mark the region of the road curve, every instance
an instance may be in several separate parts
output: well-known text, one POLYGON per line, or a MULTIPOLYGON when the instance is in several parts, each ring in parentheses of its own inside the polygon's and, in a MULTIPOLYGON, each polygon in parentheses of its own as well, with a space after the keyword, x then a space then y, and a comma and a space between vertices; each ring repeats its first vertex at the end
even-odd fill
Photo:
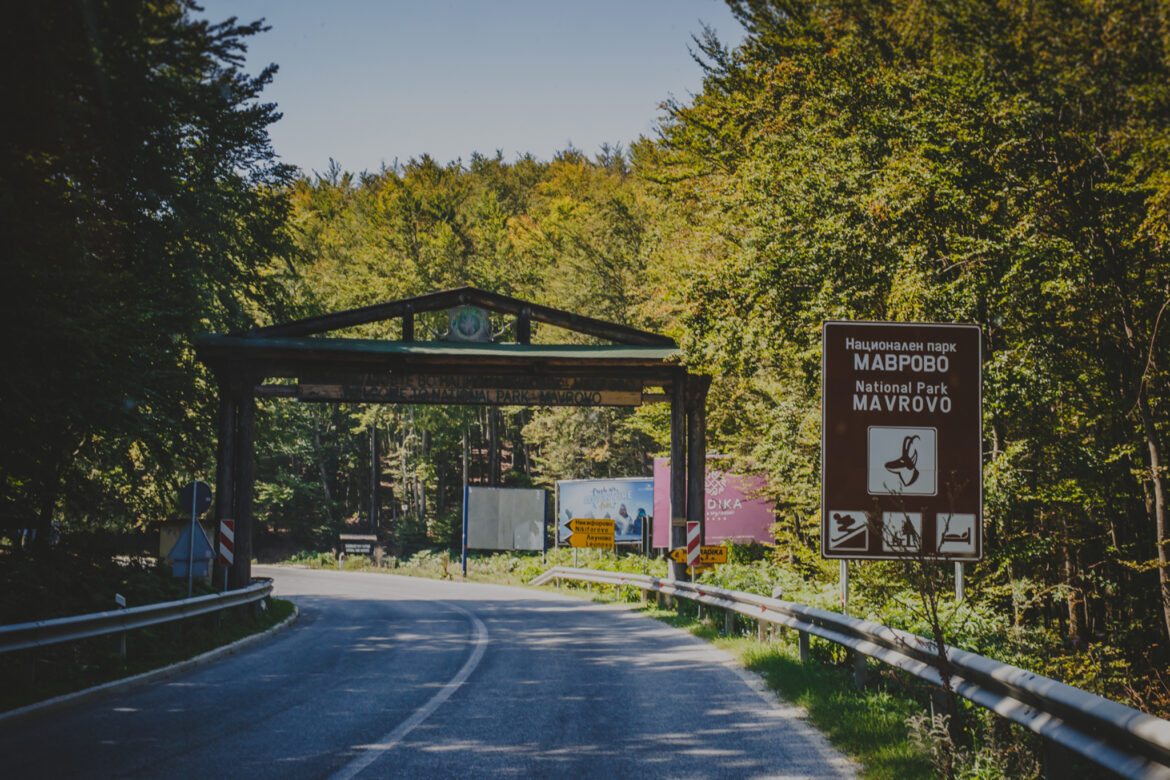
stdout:
POLYGON ((325 778, 538 776, 555 777, 728 777, 847 778, 856 770, 795 712, 750 686, 724 653, 687 634, 614 605, 601 605, 542 591, 354 573, 259 567, 256 573, 276 578, 276 594, 296 601, 303 616, 293 628, 268 641, 188 673, 140 689, 0 729, 0 749, 7 777, 325 778))

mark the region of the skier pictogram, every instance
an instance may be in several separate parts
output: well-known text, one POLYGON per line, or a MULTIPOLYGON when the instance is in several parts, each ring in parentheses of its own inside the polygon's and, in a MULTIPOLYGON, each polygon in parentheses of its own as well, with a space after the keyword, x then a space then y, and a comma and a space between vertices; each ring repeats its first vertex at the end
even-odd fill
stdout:
POLYGON ((868 549, 869 545, 868 526, 865 511, 833 511, 831 515, 831 523, 828 541, 828 550, 854 550, 863 551, 868 549))

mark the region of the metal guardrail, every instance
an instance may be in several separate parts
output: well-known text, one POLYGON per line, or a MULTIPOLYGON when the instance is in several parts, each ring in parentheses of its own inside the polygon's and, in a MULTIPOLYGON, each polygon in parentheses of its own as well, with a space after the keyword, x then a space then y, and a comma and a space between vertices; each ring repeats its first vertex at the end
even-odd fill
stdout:
POLYGON ((258 602, 270 597, 273 586, 272 579, 258 579, 246 588, 180 600, 26 623, 0 626, 0 653, 73 641, 101 635, 118 633, 219 611, 258 602))
MULTIPOLYGON (((1170 722, 1096 695, 1004 663, 948 646, 945 652, 952 668, 951 687, 956 693, 1125 778, 1170 780, 1170 722)), ((777 599, 693 583, 634 574, 556 566, 530 582, 536 586, 560 579, 629 587, 685 599, 798 631, 801 662, 810 660, 808 636, 816 636, 855 651, 855 680, 863 683, 867 656, 903 670, 933 685, 942 686, 935 643, 920 636, 842 614, 777 599)))

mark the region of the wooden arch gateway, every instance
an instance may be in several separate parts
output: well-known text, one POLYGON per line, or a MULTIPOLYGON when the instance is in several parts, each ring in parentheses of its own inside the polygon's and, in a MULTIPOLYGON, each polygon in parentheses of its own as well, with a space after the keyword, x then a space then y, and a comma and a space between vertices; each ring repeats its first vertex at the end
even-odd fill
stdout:
MULTIPOLYGON (((685 521, 703 522, 706 433, 705 404, 710 377, 688 373, 673 339, 468 286, 249 330, 238 334, 197 336, 196 356, 212 368, 219 384, 220 410, 215 509, 216 520, 235 519, 234 562, 230 568, 229 587, 239 589, 251 581, 254 424, 255 398, 274 397, 323 402, 536 406, 636 406, 654 401, 671 404, 671 547, 685 546, 685 521), (534 321, 610 342, 600 345, 531 343, 534 321), (328 337, 330 331, 398 319, 399 340, 328 337), (416 341, 415 314, 448 310, 448 330, 442 340, 416 341), (507 316, 515 341, 504 343, 492 338, 489 311, 507 316)), ((681 578, 681 566, 671 572, 681 578)))

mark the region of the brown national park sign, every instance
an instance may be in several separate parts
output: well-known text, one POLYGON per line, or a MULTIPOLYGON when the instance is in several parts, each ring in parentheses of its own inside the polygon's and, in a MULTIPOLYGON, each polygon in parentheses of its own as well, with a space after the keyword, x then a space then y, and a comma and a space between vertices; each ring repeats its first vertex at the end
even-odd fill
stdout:
POLYGON ((866 322, 825 322, 823 326, 822 391, 822 553, 826 558, 857 559, 937 558, 951 560, 979 560, 982 556, 981 409, 981 340, 979 327, 968 325, 866 322))

